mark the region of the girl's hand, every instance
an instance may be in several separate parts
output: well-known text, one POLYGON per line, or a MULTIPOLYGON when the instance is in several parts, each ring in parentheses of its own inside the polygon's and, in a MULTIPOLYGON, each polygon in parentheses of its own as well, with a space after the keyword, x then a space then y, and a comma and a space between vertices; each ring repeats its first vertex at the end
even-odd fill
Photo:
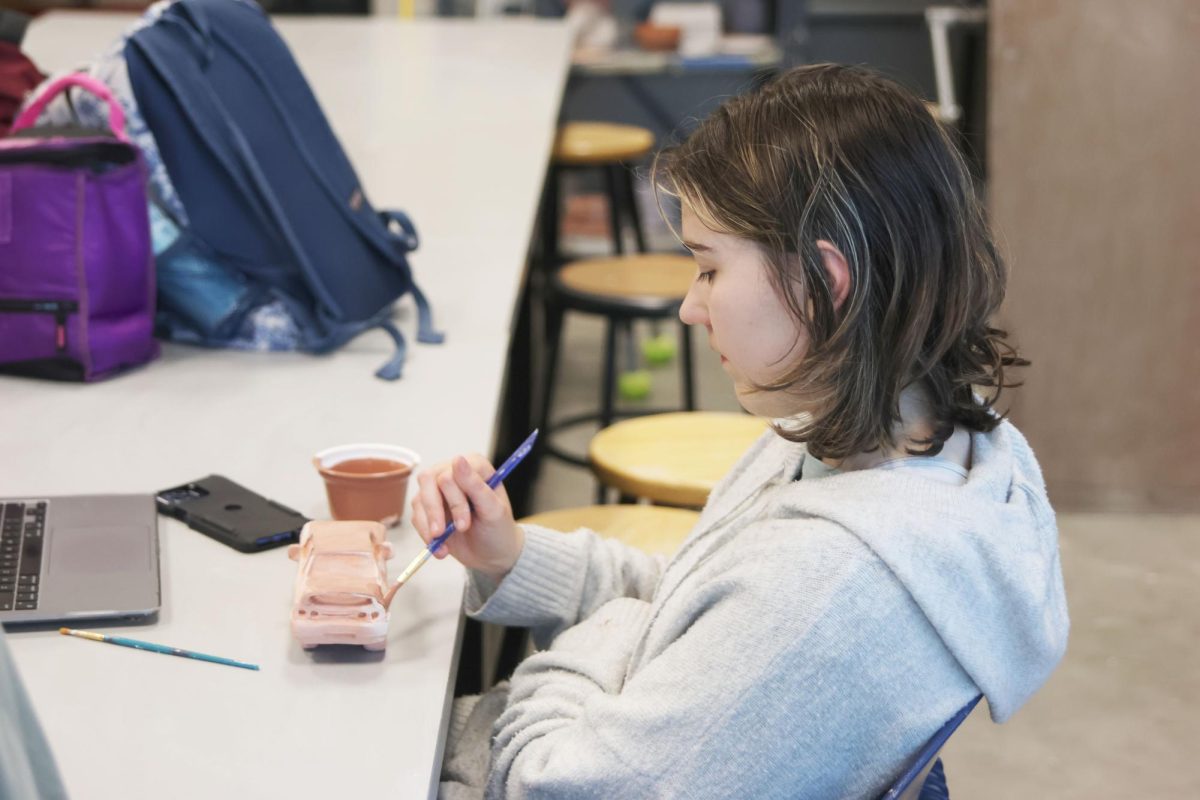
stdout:
POLYGON ((469 569, 477 571, 498 582, 513 568, 523 548, 524 533, 516 524, 503 484, 493 490, 484 482, 495 473, 495 468, 482 455, 472 454, 427 468, 418 475, 419 489, 411 504, 413 525, 426 544, 442 534, 448 522, 453 519, 457 530, 433 555, 440 559, 449 554, 469 569))

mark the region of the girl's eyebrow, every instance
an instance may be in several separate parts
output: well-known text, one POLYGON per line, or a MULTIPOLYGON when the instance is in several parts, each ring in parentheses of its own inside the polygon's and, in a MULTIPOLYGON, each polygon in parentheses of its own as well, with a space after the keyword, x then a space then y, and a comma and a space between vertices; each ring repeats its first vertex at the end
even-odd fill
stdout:
POLYGON ((709 246, 684 240, 682 243, 688 249, 693 252, 709 252, 713 249, 709 246))

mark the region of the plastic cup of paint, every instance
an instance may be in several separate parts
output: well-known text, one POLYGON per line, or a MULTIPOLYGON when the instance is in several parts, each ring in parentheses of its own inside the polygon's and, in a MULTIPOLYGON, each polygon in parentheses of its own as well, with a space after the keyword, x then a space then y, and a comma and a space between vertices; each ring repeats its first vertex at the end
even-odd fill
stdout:
POLYGON ((403 515, 409 477, 421 460, 415 452, 407 448, 383 444, 362 443, 337 446, 320 451, 313 458, 314 465, 324 480, 331 514, 335 520, 374 520, 390 526, 397 524, 403 515))

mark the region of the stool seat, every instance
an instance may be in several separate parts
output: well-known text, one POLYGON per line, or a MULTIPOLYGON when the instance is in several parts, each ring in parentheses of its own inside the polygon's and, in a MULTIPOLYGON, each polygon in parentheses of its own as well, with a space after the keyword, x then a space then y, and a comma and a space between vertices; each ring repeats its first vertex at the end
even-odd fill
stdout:
POLYGON ((670 555, 676 551, 699 520, 699 513, 691 510, 642 505, 595 505, 543 512, 524 518, 519 522, 538 525, 567 533, 586 527, 605 537, 615 539, 650 554, 670 555))
POLYGON ((674 314, 685 296, 696 274, 695 264, 690 257, 676 254, 637 254, 610 258, 589 259, 570 263, 561 268, 554 276, 555 289, 568 300, 570 305, 597 313, 610 313, 624 306, 637 316, 674 314))
POLYGON ((654 137, 651 131, 637 126, 594 122, 568 122, 559 127, 552 153, 553 160, 556 164, 569 166, 596 165, 639 160, 648 155, 654 146, 654 137))
POLYGON ((591 440, 588 455, 593 470, 602 482, 626 495, 648 499, 657 503, 694 508, 703 507, 712 489, 768 426, 765 420, 745 414, 721 412, 679 412, 638 417, 618 422, 598 432, 591 440))

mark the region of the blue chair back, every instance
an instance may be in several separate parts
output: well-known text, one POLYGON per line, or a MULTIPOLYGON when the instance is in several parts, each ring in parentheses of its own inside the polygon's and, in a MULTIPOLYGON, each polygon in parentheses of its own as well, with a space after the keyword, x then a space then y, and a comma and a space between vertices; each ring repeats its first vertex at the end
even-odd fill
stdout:
POLYGON ((910 765, 880 800, 949 800, 944 776, 941 770, 941 763, 937 756, 948 739, 969 715, 982 698, 980 694, 957 712, 938 732, 933 735, 917 754, 910 765), (935 773, 937 780, 933 780, 931 773, 935 773), (934 785, 926 787, 927 779, 929 783, 934 785), (928 795, 923 790, 930 789, 928 795))

